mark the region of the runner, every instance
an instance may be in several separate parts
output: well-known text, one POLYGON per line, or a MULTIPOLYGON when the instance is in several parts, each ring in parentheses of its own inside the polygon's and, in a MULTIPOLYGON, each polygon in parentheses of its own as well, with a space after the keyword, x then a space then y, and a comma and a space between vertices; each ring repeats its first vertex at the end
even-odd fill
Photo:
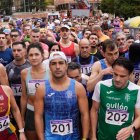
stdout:
POLYGON ((90 54, 91 52, 91 48, 90 43, 88 39, 84 38, 85 39, 82 39, 79 43, 80 54, 72 61, 76 62, 81 65, 81 69, 82 73, 86 74, 86 75, 90 76, 91 72, 91 68, 93 64, 97 61, 98 61, 98 58, 97 58, 90 54))
POLYGON ((140 87, 129 81, 129 77, 130 75, 133 71, 133 65, 130 61, 125 58, 119 58, 112 64, 113 70, 113 79, 111 79, 103 81, 98 82, 95 88, 94 93, 92 99, 93 99, 93 103, 91 111, 91 118, 92 136, 91 140, 111 140, 109 139, 116 140, 114 139, 121 140, 133 140, 133 135, 136 129, 140 128, 140 87), (98 131, 95 130, 98 129, 98 131), (97 136, 96 134, 97 131, 97 136))
POLYGON ((1 64, 0 65, 0 85, 9 85, 8 78, 5 67, 1 64))
POLYGON ((18 129, 19 133, 19 139, 22 140, 26 140, 25 133, 24 135, 24 130, 23 126, 20 112, 18 107, 15 101, 12 90, 7 86, 1 85, 0 88, 0 105, 1 103, 0 110, 0 139, 3 140, 18 140, 17 136, 16 135, 14 126, 10 123, 10 117, 9 119, 10 110, 11 110, 17 123, 19 130, 18 129))
POLYGON ((39 85, 45 82, 46 79, 48 79, 49 72, 47 71, 43 63, 42 63, 44 56, 44 52, 42 47, 41 44, 36 42, 36 43, 31 43, 27 49, 27 53, 29 61, 31 65, 31 67, 23 70, 21 73, 22 92, 21 99, 21 113, 23 121, 24 123, 25 121, 25 131, 28 139, 31 140, 37 140, 37 136, 35 131, 34 118, 34 99, 36 90, 38 86, 39 85))
POLYGON ((75 43, 70 41, 69 34, 70 36, 70 27, 67 25, 63 25, 60 30, 60 34, 61 38, 59 43, 61 48, 62 52, 64 52, 67 57, 69 63, 70 62, 71 62, 74 57, 78 56, 79 52, 79 48, 78 44, 75 43))
POLYGON ((93 91, 95 86, 100 80, 104 80, 112 78, 113 71, 111 66, 116 59, 118 58, 119 54, 118 48, 117 47, 115 43, 112 43, 114 42, 110 40, 106 40, 103 44, 102 48, 103 54, 105 58, 100 60, 100 61, 95 62, 92 67, 92 70, 91 75, 88 81, 87 86, 87 90, 91 92, 93 91))
POLYGON ((29 67, 30 67, 29 60, 28 62, 25 58, 26 54, 26 47, 24 42, 14 42, 12 45, 12 51, 14 59, 13 61, 6 66, 6 69, 7 73, 10 86, 12 88, 16 101, 17 104, 20 109, 20 99, 22 91, 21 86, 21 71, 26 68, 29 67))
POLYGON ((80 127, 79 111, 81 115, 82 133, 83 140, 84 140, 88 137, 89 125, 89 119, 88 104, 85 90, 83 86, 79 83, 74 80, 67 77, 67 59, 63 52, 51 52, 49 60, 49 64, 52 76, 51 76, 50 80, 47 80, 45 85, 40 86, 37 90, 36 94, 35 103, 35 119, 37 134, 38 134, 39 140, 72 140, 80 140, 81 138, 80 130, 79 125, 80 127), (45 119, 44 123, 43 121, 43 116, 45 119), (44 137, 44 133, 45 131, 45 135, 44 137))

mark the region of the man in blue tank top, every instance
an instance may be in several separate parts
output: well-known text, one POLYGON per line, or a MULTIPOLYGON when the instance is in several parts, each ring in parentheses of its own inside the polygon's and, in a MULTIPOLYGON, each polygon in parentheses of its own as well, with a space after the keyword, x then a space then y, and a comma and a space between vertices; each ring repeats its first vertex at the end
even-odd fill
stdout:
POLYGON ((87 89, 90 93, 91 92, 93 91, 96 84, 101 80, 105 80, 110 79, 112 78, 113 70, 111 66, 115 60, 119 57, 119 52, 117 47, 114 42, 109 39, 105 41, 104 41, 102 45, 102 51, 105 58, 100 60, 100 61, 95 62, 92 67, 91 75, 87 83, 87 89))
POLYGON ((84 38, 85 39, 80 40, 79 45, 80 53, 77 57, 72 60, 75 62, 76 62, 81 65, 81 72, 89 76, 90 76, 91 72, 91 68, 93 64, 97 61, 98 61, 98 58, 93 55, 89 54, 91 53, 91 48, 90 43, 88 39, 84 38))
POLYGON ((50 55, 49 61, 49 65, 51 73, 51 77, 50 80, 47 80, 45 85, 42 85, 38 87, 36 94, 35 105, 34 103, 35 109, 35 121, 36 129, 39 140, 82 140, 80 139, 86 140, 88 136, 89 130, 89 120, 88 103, 86 95, 86 92, 83 86, 79 83, 72 79, 68 78, 67 73, 67 59, 64 53, 62 52, 52 52, 50 55), (80 125, 82 125, 82 135, 80 132, 80 125), (79 112, 81 115, 81 119, 80 121, 79 112), (44 118, 44 123, 43 120, 43 116, 44 118))

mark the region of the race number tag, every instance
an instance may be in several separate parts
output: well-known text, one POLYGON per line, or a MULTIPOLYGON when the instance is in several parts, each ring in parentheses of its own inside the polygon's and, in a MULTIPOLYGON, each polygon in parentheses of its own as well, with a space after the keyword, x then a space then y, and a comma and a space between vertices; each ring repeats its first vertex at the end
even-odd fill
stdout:
POLYGON ((54 134, 61 135, 62 136, 67 135, 73 133, 73 124, 72 119, 68 119, 66 120, 52 120, 50 121, 51 133, 54 134))
POLYGON ((135 81, 138 81, 140 78, 140 71, 139 70, 135 70, 134 73, 135 81))
POLYGON ((107 110, 106 112, 105 121, 106 123, 114 125, 121 125, 127 121, 128 121, 129 115, 126 111, 121 111, 123 110, 119 111, 121 110, 107 110))
POLYGON ((34 95, 36 91, 36 90, 40 84, 44 83, 46 81, 44 80, 29 80, 28 84, 29 92, 30 94, 34 95))
POLYGON ((71 61, 71 56, 67 56, 67 61, 69 64, 72 60, 71 61))
POLYGON ((10 124, 10 121, 9 116, 3 116, 5 117, 0 117, 0 132, 8 128, 10 124))
POLYGON ((91 71, 91 65, 81 65, 81 69, 82 73, 87 74, 89 74, 91 71))
POLYGON ((22 91, 21 84, 11 84, 11 87, 13 91, 15 97, 16 96, 21 96, 22 91))

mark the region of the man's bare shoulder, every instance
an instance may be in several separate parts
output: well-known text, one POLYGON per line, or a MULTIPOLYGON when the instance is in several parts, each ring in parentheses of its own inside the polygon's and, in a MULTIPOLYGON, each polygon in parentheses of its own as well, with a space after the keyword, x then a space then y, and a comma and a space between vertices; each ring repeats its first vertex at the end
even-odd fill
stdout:
POLYGON ((94 70, 100 70, 101 69, 101 65, 100 61, 96 61, 92 66, 92 70, 96 69, 94 70))

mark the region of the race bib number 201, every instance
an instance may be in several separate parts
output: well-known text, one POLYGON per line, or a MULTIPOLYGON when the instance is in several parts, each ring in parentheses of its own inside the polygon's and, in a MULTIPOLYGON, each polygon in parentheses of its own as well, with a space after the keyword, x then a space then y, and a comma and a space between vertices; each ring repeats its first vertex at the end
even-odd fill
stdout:
POLYGON ((66 119, 68 120, 51 120, 50 122, 51 132, 52 134, 63 135, 61 136, 67 135, 73 133, 73 123, 71 119, 66 119))
POLYGON ((121 125, 127 121, 128 121, 129 115, 126 111, 112 110, 107 110, 106 112, 105 121, 106 123, 114 125, 121 125))

